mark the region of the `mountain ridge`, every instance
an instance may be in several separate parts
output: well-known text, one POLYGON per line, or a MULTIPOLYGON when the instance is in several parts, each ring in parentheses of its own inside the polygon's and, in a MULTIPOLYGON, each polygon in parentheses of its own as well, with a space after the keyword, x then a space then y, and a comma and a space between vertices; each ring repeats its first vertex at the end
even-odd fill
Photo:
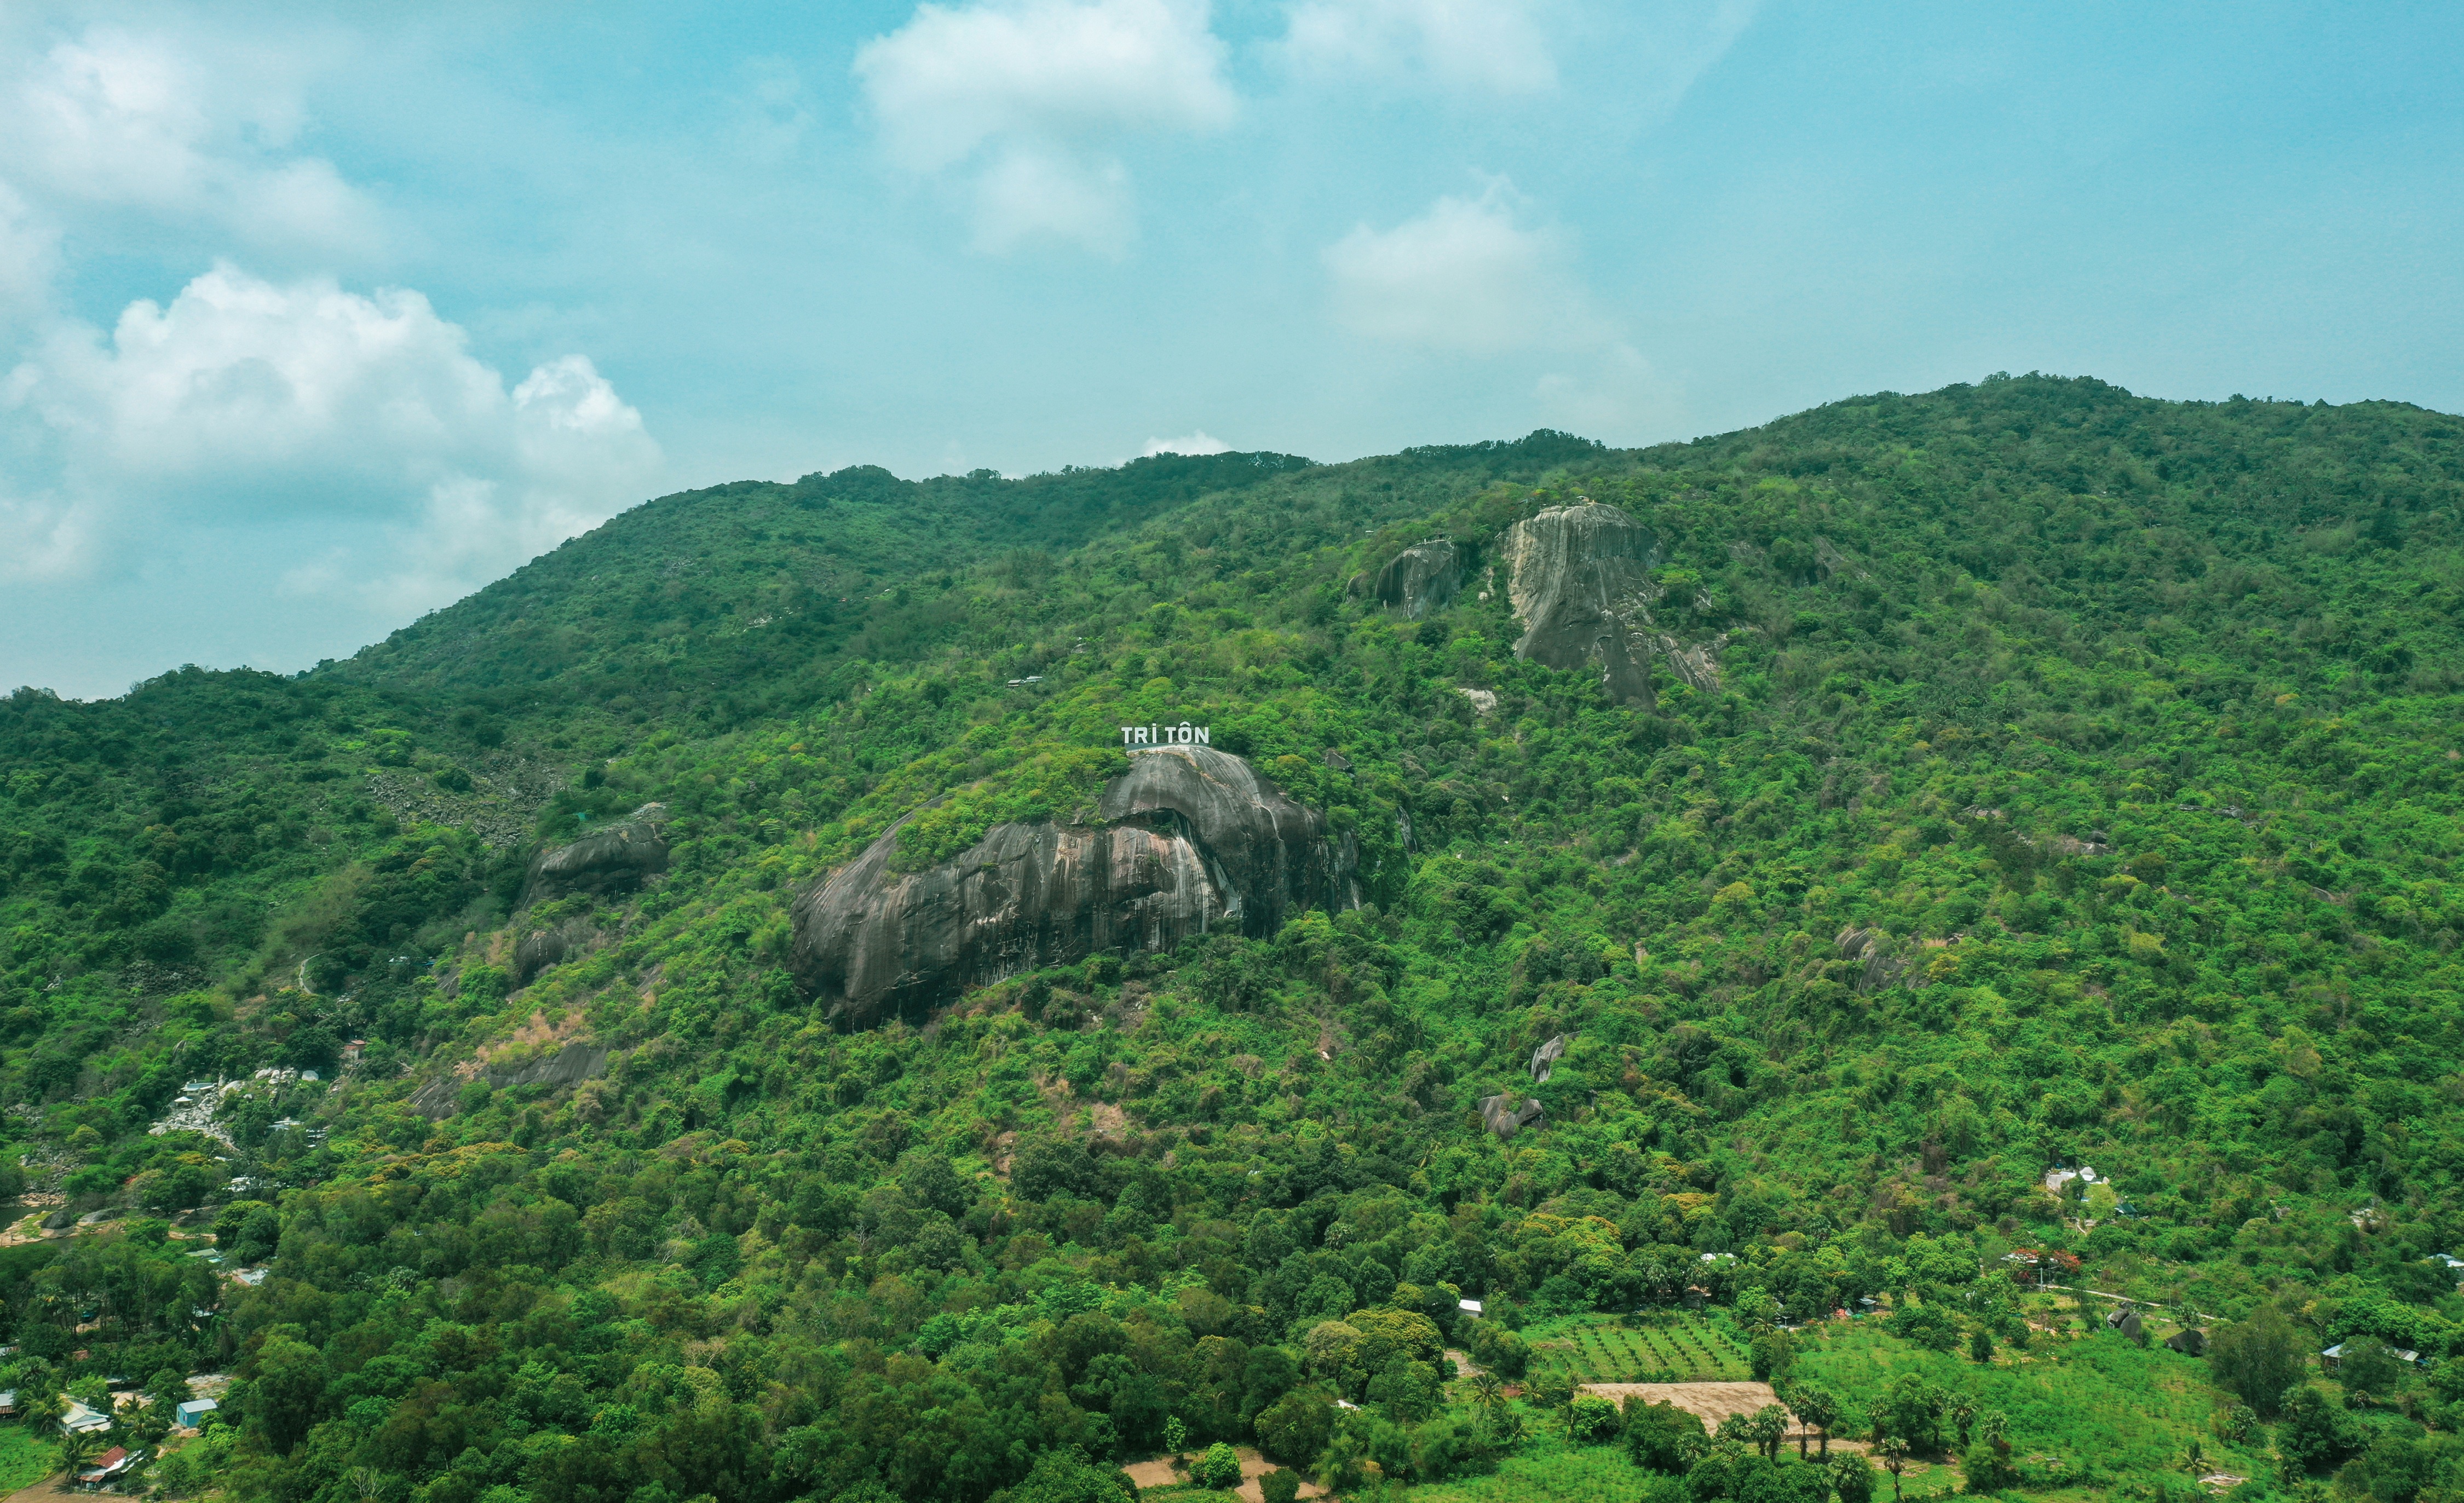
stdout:
POLYGON ((902 556, 911 491, 863 474, 658 502, 354 660, 298 677, 175 673, 103 705, 2 701, 0 1095, 32 1183, 125 1230, 40 1242, 0 1280, 27 1389, 163 1360, 237 1365, 234 1424, 159 1473, 175 1487, 309 1499, 348 1473, 432 1503, 557 1503, 1105 1496, 1107 1466, 1187 1436, 1250 1444, 1356 1496, 1396 1479, 1451 1499, 1582 1474, 1622 1430, 1641 1496, 1851 1495, 1858 1480, 1726 1442, 1694 1455, 1644 1415, 1598 1420, 1550 1384, 1672 1372, 1602 1356, 1654 1341, 1782 1380, 1793 1404, 1966 1472, 2104 1492, 2166 1487, 2189 1438, 2265 1493, 2350 1466, 2450 1468, 2456 1369, 2343 1381, 2309 1356, 2336 1340, 2464 1359, 2464 1306, 2438 1259, 2464 1236, 2453 1056, 2464 1034, 2459 973, 2464 421, 2399 404, 2155 403, 2093 381, 2029 377, 1850 400, 1698 443, 1613 452, 1561 434, 1307 468, 1243 457, 931 491, 1013 498, 989 542, 902 556), (885 871, 934 872, 999 830, 1077 821, 1120 769, 1119 725, 1189 720, 1356 851, 1357 902, 1311 903, 1276 928, 1036 963, 873 1027, 831 1016, 794 964, 796 903, 884 839, 885 871), (1650 698, 1606 692, 1599 660, 1525 657, 1509 529, 1584 504, 1621 511, 1656 547, 1609 606, 1650 698), (140 1222, 207 1204, 223 1251, 272 1268, 263 1285, 192 1290, 205 1323, 116 1307, 76 1359, 55 1297, 189 1264, 140 1222), (2059 1257, 2144 1309, 2224 1317, 2206 1359, 2106 1333, 2098 1300, 2012 1281, 2009 1259, 2059 1257), (657 806, 661 855, 598 891, 524 891, 539 856, 657 806), (148 1128, 203 1074, 257 1081, 228 1098, 229 1148, 148 1128), (1388 602, 1376 584, 1402 554, 1442 535, 1459 587, 1388 602), (1445 1377, 1442 1345, 1531 1381, 1503 1408, 1445 1377), (780 524, 834 483, 845 532, 780 546, 780 524), (851 608, 803 634, 771 631, 789 586, 851 608), (2011 1451, 1953 1434, 1952 1399, 2001 1413, 2011 1451), (621 552, 626 578, 594 594, 572 576, 621 552), (1886 1320, 1811 1320, 1871 1298, 1886 1320), (680 538, 706 570, 664 575, 680 538))

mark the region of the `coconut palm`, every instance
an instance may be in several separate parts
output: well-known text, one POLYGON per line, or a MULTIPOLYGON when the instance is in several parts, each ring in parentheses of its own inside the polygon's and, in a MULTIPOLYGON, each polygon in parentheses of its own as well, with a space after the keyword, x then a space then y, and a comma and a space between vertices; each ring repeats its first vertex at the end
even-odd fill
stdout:
POLYGON ((1475 1403, 1480 1406, 1483 1418, 1483 1433, 1487 1433, 1493 1428, 1497 1413, 1504 1401, 1504 1382, 1494 1372, 1483 1371, 1475 1374, 1470 1381, 1471 1392, 1475 1403))
POLYGON ((56 1464, 73 1478, 103 1448, 99 1435, 92 1431, 72 1431, 63 1434, 56 1448, 56 1464))

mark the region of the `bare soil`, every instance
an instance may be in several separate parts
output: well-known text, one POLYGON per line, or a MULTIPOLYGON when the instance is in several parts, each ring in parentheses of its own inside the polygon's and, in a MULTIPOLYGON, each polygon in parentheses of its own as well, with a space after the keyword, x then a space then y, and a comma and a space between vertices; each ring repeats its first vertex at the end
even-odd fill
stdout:
MULTIPOLYGON (((1579 1391, 1623 1404, 1630 1400, 1643 1404, 1670 1404, 1702 1419, 1707 1429, 1716 1430, 1722 1422, 1735 1415, 1749 1414, 1779 1401, 1770 1383, 1757 1381, 1703 1381, 1665 1383, 1598 1383, 1583 1385, 1579 1391)), ((1791 1413, 1786 1443, 1793 1445, 1803 1438, 1819 1445, 1819 1436, 1791 1413)), ((1862 1452, 1868 1448, 1866 1443, 1840 1439, 1835 1434, 1830 1443, 1832 1449, 1862 1452)))
MULTIPOLYGON (((1130 1464, 1123 1469, 1139 1490, 1186 1484, 1186 1473, 1175 1472, 1169 1456, 1130 1464)), ((1259 1479, 1266 1470, 1275 1470, 1253 1447, 1234 1448, 1243 1467, 1243 1482, 1231 1493, 1248 1503, 1263 1503, 1263 1492, 1259 1479)), ((1298 1495, 1303 1498, 1323 1496, 1325 1490, 1304 1476, 1298 1495)), ((1188 1454, 1194 1459, 1203 1448, 1194 1448, 1188 1454)), ((35 1499, 26 1498, 24 1503, 39 1503, 35 1499)), ((19 1503, 13 1497, 7 1503, 19 1503)))

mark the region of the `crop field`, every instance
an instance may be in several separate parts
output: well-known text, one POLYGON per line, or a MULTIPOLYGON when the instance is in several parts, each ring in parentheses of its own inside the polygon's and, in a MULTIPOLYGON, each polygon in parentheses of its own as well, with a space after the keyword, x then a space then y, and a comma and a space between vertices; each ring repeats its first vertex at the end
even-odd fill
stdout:
POLYGON ((1542 1366, 1562 1371, 1578 1383, 1742 1381, 1751 1377, 1748 1353, 1713 1323, 1691 1312, 1666 1312, 1622 1320, 1600 1317, 1579 1317, 1543 1324, 1530 1334, 1542 1366))

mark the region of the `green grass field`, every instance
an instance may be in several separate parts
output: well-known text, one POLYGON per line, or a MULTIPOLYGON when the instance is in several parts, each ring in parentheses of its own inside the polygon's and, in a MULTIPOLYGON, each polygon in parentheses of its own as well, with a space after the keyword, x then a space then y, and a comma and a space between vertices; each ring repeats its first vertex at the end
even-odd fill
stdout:
POLYGON ((1538 1323, 1529 1331, 1540 1367, 1564 1371, 1577 1382, 1614 1382, 1742 1381, 1751 1377, 1748 1353, 1711 1321, 1692 1312, 1656 1312, 1638 1317, 1578 1316, 1538 1323))
POLYGON ((1944 1388, 2008 1415, 2014 1452, 2080 1478, 2079 1489, 2031 1494, 2044 1497, 2109 1495, 2109 1488, 2133 1474, 2179 1474, 2188 1444, 2197 1440, 2213 1469, 2248 1477, 2274 1474, 2257 1451, 2219 1439, 2210 1422, 2230 1398, 2211 1383, 2206 1363, 2152 1344, 2145 1349, 2119 1337, 2099 1336, 2016 1356, 2006 1353, 1988 1365, 1912 1346, 1873 1324, 1826 1328, 1822 1340, 1807 1343, 1793 1377, 1831 1388, 1860 1407, 1841 1422, 1837 1434, 1858 1436, 1867 1422, 1860 1406, 1879 1399, 1896 1374, 1913 1369, 1944 1388))
POLYGON ((1558 1440, 1535 1438, 1526 1444, 1522 1452, 1506 1459, 1496 1473, 1413 1488, 1413 1503, 1635 1503, 1638 1499, 1682 1498, 1682 1485, 1674 1478, 1663 1479, 1635 1468, 1616 1447, 1571 1447, 1558 1440))
POLYGON ((21 1426, 0 1426, 0 1497, 41 1481, 55 1470, 55 1448, 21 1426))

